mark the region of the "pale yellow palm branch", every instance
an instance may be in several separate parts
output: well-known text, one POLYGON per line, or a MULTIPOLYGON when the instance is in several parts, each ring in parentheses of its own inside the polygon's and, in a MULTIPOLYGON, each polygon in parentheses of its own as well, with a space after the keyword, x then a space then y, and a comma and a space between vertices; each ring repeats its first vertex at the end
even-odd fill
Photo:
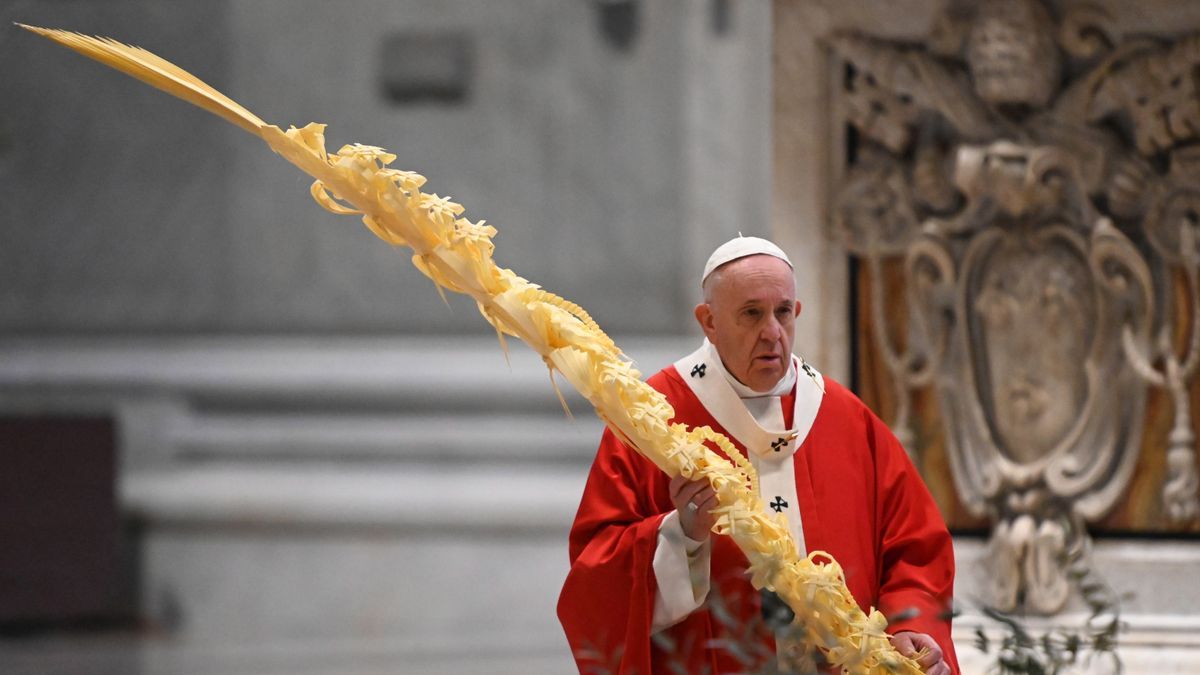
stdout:
POLYGON ((717 531, 730 536, 747 556, 754 586, 775 590, 795 611, 809 650, 820 649, 830 662, 855 674, 920 673, 918 665, 894 651, 885 633, 886 621, 878 611, 862 612, 847 589, 840 566, 823 552, 800 557, 781 516, 768 516, 757 493, 755 471, 729 440, 706 427, 692 429, 670 422, 675 413, 663 395, 642 381, 640 373, 583 309, 541 288, 493 262, 495 228, 462 218, 463 207, 446 198, 420 191, 426 179, 417 173, 387 168, 396 157, 379 147, 351 144, 330 155, 324 146, 324 125, 314 123, 285 131, 266 122, 189 73, 150 52, 108 39, 18 24, 28 29, 202 108, 261 138, 276 152, 316 179, 311 191, 318 204, 335 213, 360 215, 368 228, 387 243, 413 249, 413 263, 439 287, 474 297, 482 316, 503 336, 518 336, 540 354, 552 372, 557 371, 588 399, 601 419, 622 438, 668 474, 709 480, 719 499, 717 531), (733 462, 712 451, 708 443, 720 448, 733 462))

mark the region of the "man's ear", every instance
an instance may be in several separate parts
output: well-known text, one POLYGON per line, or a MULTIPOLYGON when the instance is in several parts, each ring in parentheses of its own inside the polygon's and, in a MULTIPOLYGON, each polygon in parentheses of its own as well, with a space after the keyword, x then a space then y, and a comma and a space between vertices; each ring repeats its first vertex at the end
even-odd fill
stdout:
POLYGON ((711 341, 715 332, 714 319, 711 307, 706 303, 701 303, 695 306, 694 313, 695 317, 699 325, 706 336, 711 341))
POLYGON ((796 299, 794 313, 794 317, 798 318, 801 314, 802 306, 801 302, 796 299))

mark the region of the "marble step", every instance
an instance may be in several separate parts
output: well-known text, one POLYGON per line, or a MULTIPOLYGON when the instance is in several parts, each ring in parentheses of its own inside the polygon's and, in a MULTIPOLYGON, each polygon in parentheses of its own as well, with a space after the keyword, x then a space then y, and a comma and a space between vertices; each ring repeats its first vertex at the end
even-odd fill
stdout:
POLYGON ((6 675, 266 675, 559 675, 572 672, 574 665, 562 636, 544 633, 497 637, 473 635, 466 641, 461 636, 342 640, 269 640, 248 646, 223 644, 193 644, 156 636, 122 635, 87 638, 57 635, 34 640, 0 641, 0 665, 6 675))
POLYGON ((188 416, 171 426, 170 442, 179 460, 273 462, 298 461, 363 461, 496 462, 505 461, 589 464, 604 426, 589 409, 583 409, 570 419, 560 410, 551 410, 546 414, 496 414, 468 410, 458 414, 433 413, 375 414, 284 413, 205 415, 188 416))
MULTIPOLYGON (((0 404, 18 405, 31 402, 72 407, 101 407, 111 399, 132 396, 171 396, 198 406, 222 410, 267 409, 439 410, 451 404, 457 409, 549 411, 561 409, 542 359, 518 341, 510 341, 507 357, 493 338, 241 337, 198 338, 8 339, 0 340, 0 404)), ((677 337, 624 339, 621 343, 646 376, 669 364, 674 358, 694 348, 695 338, 677 337)), ((587 411, 587 404, 561 379, 559 387, 576 412, 587 411)))
POLYGON ((315 528, 352 529, 363 528, 444 533, 497 532, 558 533, 564 538, 577 508, 587 474, 587 467, 541 466, 521 468, 462 465, 451 469, 443 464, 382 465, 341 463, 324 465, 255 466, 220 464, 203 464, 133 472, 122 478, 119 492, 123 510, 131 516, 158 527, 203 525, 207 528, 315 528))

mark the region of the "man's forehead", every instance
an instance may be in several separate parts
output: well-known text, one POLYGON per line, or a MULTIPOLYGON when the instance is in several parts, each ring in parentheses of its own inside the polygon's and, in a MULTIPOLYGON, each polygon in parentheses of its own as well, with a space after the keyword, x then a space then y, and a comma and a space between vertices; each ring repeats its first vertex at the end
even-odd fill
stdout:
POLYGON ((766 295, 776 295, 765 292, 772 287, 786 289, 788 295, 794 296, 795 281, 792 267, 780 259, 766 254, 757 254, 737 259, 724 264, 717 268, 706 281, 706 290, 728 293, 737 293, 744 296, 763 294, 766 301, 766 295))

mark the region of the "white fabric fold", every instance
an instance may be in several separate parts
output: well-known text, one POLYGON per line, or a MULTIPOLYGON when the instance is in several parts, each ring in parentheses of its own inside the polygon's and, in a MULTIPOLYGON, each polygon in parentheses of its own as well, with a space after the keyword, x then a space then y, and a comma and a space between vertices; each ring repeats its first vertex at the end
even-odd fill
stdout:
POLYGON ((690 539, 683 531, 677 511, 670 511, 660 523, 657 543, 652 565, 657 583, 657 588, 650 634, 656 633, 677 623, 702 605, 710 589, 711 539, 703 542, 690 539))
POLYGON ((812 427, 824 396, 824 382, 822 376, 799 357, 792 355, 795 381, 795 398, 792 429, 783 429, 781 421, 767 426, 760 423, 751 411, 750 406, 761 412, 766 410, 760 402, 762 394, 755 392, 754 397, 742 398, 729 382, 733 375, 728 375, 713 345, 706 339, 695 352, 675 362, 674 366, 692 392, 703 406, 725 430, 752 453, 775 457, 784 454, 791 454, 801 445, 812 427))
MULTIPOLYGON (((783 515, 801 556, 807 554, 795 478, 794 454, 811 430, 824 395, 824 382, 822 376, 794 354, 787 375, 768 392, 757 392, 740 383, 728 372, 713 345, 706 339, 699 349, 676 362, 674 366, 698 400, 723 428, 748 450, 748 458, 758 473, 760 493, 771 515, 783 515), (781 399, 795 384, 792 428, 785 428, 781 399)), ((653 568, 658 583, 652 625, 652 634, 673 625, 701 606, 709 590, 710 540, 702 545, 684 536, 677 512, 671 511, 660 524, 653 568)))

